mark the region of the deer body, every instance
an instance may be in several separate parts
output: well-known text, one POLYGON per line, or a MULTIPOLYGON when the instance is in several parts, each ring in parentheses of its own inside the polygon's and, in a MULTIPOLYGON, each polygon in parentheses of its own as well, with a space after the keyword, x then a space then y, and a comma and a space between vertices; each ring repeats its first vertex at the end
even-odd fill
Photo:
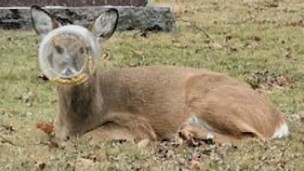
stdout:
POLYGON ((65 82, 76 75, 83 74, 87 79, 81 79, 81 83, 77 85, 68 85, 56 84, 59 98, 59 111, 55 120, 55 134, 58 138, 65 139, 69 137, 82 136, 97 140, 120 139, 140 140, 145 139, 156 140, 172 138, 177 134, 187 140, 193 137, 207 139, 211 138, 218 142, 231 142, 250 137, 254 137, 264 140, 282 137, 288 135, 288 128, 281 114, 264 95, 253 90, 247 85, 225 75, 201 69, 167 66, 153 66, 129 68, 115 68, 107 69, 99 68, 91 73, 93 67, 86 68, 93 55, 100 51, 97 46, 97 39, 104 40, 112 35, 116 28, 118 13, 114 10, 105 11, 97 18, 90 31, 78 26, 61 26, 58 21, 45 11, 38 7, 34 6, 31 13, 35 30, 44 37, 40 49, 40 61, 41 69, 51 68, 44 73, 52 76, 57 75, 65 82))
MULTIPOLYGON (((237 139, 247 135, 246 133, 251 133, 261 139, 273 139, 274 133, 286 124, 280 113, 275 107, 270 104, 264 96, 252 90, 244 84, 238 82, 231 78, 224 75, 204 70, 163 66, 152 66, 149 67, 103 69, 97 70, 96 74, 87 82, 82 85, 67 87, 58 86, 60 109, 56 127, 58 135, 63 135, 62 138, 71 135, 81 135, 97 128, 105 126, 110 123, 122 127, 127 130, 120 135, 113 135, 116 137, 122 137, 129 132, 133 132, 137 127, 133 128, 132 125, 125 125, 125 122, 119 123, 119 118, 133 119, 136 124, 141 124, 148 125, 148 129, 144 129, 145 132, 133 135, 132 138, 139 139, 147 138, 154 139, 164 139, 172 137, 179 129, 182 125, 187 124, 196 127, 206 129, 209 134, 219 133, 237 139)), ((110 137, 96 137, 102 139, 106 139, 110 137)))

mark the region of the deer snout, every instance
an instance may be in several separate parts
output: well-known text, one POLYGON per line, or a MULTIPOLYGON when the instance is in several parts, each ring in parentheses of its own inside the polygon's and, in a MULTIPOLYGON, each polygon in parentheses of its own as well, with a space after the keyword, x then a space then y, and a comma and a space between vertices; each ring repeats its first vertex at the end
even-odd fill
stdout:
POLYGON ((72 75, 73 75, 72 69, 68 67, 69 68, 65 68, 62 72, 62 75, 68 77, 72 75))
POLYGON ((74 58, 68 55, 67 55, 65 56, 64 56, 61 62, 61 68, 60 75, 63 77, 67 78, 77 76, 79 71, 77 69, 76 62, 74 58))

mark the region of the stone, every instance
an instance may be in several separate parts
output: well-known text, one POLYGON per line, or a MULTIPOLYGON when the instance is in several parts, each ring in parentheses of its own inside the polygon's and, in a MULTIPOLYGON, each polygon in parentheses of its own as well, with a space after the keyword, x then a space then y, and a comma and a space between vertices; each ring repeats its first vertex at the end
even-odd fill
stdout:
POLYGON ((43 6, 68 6, 73 7, 92 6, 102 6, 106 5, 117 6, 146 6, 148 2, 148 0, 1 0, 0 3, 0 7, 8 7, 25 6, 23 7, 34 5, 32 4, 43 6))
MULTIPOLYGON (((120 17, 118 23, 117 30, 121 31, 130 30, 138 30, 161 31, 171 31, 175 25, 175 21, 172 13, 169 7, 154 7, 150 6, 144 7, 122 6, 117 6, 115 7, 119 12, 120 17)), ((58 15, 63 23, 69 23, 73 20, 75 24, 77 24, 85 26, 99 15, 101 11, 114 7, 106 6, 78 7, 56 7, 46 7, 45 9, 52 14, 58 15)), ((5 29, 32 29, 32 25, 30 15, 30 7, 0 7, 0 28, 5 29)))

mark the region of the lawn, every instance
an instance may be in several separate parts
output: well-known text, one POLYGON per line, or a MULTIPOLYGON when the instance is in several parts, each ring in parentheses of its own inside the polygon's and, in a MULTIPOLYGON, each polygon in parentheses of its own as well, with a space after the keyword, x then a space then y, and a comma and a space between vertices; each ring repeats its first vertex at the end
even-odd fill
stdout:
POLYGON ((14 31, 0 30, 0 166, 0 170, 130 170, 189 170, 193 169, 210 170, 304 170, 304 45, 304 17, 303 13, 304 3, 299 0, 196 0, 173 3, 160 0, 149 5, 172 5, 176 16, 176 28, 170 33, 148 33, 144 37, 136 31, 130 32, 117 32, 105 45, 106 58, 101 59, 100 67, 130 67, 159 64, 205 68, 215 71, 225 73, 235 78, 246 82, 256 89, 266 92, 270 99, 283 111, 291 132, 289 137, 265 143, 254 140, 249 140, 237 145, 218 145, 198 144, 194 147, 166 142, 158 142, 144 148, 132 143, 114 142, 107 142, 100 144, 90 144, 83 140, 64 142, 49 140, 48 136, 36 128, 36 123, 40 121, 52 121, 57 110, 57 97, 54 84, 38 78, 39 72, 37 56, 40 38, 32 31, 14 31))

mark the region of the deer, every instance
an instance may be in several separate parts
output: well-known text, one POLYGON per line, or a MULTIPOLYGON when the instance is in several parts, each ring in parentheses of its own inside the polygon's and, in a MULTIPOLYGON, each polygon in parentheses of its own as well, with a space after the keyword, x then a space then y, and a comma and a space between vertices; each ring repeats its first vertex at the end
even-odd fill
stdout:
POLYGON ((39 57, 44 56, 40 66, 42 72, 54 82, 58 93, 58 104, 59 110, 54 120, 54 133, 56 138, 63 141, 72 138, 87 138, 93 141, 103 141, 119 139, 130 140, 143 140, 156 141, 181 137, 186 141, 195 138, 211 140, 217 143, 234 143, 250 138, 267 141, 288 136, 289 132, 283 113, 268 99, 267 95, 252 89, 248 84, 226 74, 211 71, 207 69, 164 65, 139 66, 135 67, 95 67, 84 61, 90 61, 94 53, 96 58, 101 57, 103 43, 113 35, 118 25, 119 14, 117 9, 111 8, 100 12, 99 16, 87 26, 73 24, 61 25, 57 18, 42 8, 34 5, 30 13, 34 29, 41 38, 39 50, 39 57), (45 68, 51 68, 60 77, 58 81, 45 68), (43 65, 43 61, 47 61, 48 65, 43 65), (81 65, 84 70, 79 73, 81 65))

